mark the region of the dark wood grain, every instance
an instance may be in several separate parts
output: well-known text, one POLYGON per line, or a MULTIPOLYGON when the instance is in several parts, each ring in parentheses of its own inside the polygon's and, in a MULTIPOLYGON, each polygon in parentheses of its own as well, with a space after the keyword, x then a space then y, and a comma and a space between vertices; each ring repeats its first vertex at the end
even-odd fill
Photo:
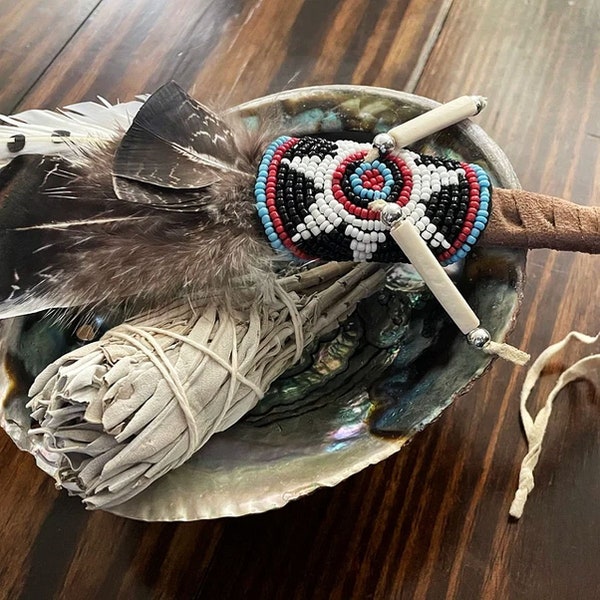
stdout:
POLYGON ((16 104, 52 62, 99 3, 99 0, 54 0, 50 2, 41 2, 37 0, 21 0, 17 2, 4 2, 0 3, 0 90, 0 113, 8 114, 14 110, 16 104))
MULTIPOLYGON (((3 433, 0 437, 0 557, 0 598, 322 598, 592 599, 600 597, 600 512, 599 396, 584 382, 571 387, 559 398, 536 476, 537 483, 521 523, 506 517, 524 448, 518 421, 518 395, 524 371, 496 362, 490 372, 402 452, 331 489, 323 490, 274 512, 235 519, 179 524, 144 524, 101 513, 86 513, 76 499, 66 498, 3 433)), ((175 2, 102 0, 93 11, 68 13, 63 4, 31 0, 19 3, 0 0, 2 48, 11 47, 0 59, 0 75, 15 69, 35 36, 7 41, 10 30, 26 31, 26 15, 46 14, 46 26, 64 22, 62 42, 45 51, 47 39, 38 42, 37 59, 1 89, 11 107, 54 106, 100 94, 112 100, 151 90, 174 77, 202 99, 216 98, 233 103, 286 87, 328 83, 361 83, 406 89, 441 100, 472 92, 486 94, 491 102, 479 120, 510 156, 525 188, 589 203, 599 203, 600 12, 595 0, 522 2, 518 0, 393 1, 179 0, 175 2)), ((573 328, 592 333, 599 329, 600 315, 597 299, 600 263, 597 258, 536 250, 529 255, 527 295, 512 341, 535 354, 573 328)), ((540 384, 541 395, 552 387, 552 372, 540 384)), ((573 348, 563 358, 571 362, 584 351, 573 348)))

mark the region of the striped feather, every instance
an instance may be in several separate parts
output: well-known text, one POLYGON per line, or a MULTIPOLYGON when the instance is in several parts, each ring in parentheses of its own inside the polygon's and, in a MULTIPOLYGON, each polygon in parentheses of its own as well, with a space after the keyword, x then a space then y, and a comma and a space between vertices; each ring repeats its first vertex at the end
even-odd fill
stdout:
POLYGON ((0 115, 0 167, 4 167, 15 157, 21 155, 35 155, 62 156, 69 159, 74 159, 81 155, 82 151, 113 141, 115 137, 127 130, 143 103, 139 100, 112 105, 101 98, 98 102, 86 102, 70 105, 60 111, 40 110, 29 110, 10 116, 0 115))

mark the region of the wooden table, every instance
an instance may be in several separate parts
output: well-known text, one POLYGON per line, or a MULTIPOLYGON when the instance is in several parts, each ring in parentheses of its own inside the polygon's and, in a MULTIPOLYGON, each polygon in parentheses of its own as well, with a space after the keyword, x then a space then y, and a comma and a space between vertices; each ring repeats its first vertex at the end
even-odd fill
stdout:
MULTIPOLYGON (((324 489, 272 513, 210 522, 147 524, 83 510, 79 501, 55 490, 52 481, 35 468, 32 458, 19 452, 3 433, 0 437, 0 596, 4 598, 178 598, 437 598, 600 599, 600 398, 586 382, 573 385, 560 396, 537 472, 537 484, 521 522, 510 521, 507 514, 525 447, 518 420, 518 395, 525 371, 497 361, 489 373, 398 455, 364 471, 332 489, 324 489)), ((594 204, 600 197, 600 4, 594 0, 395 0, 0 0, 0 113, 33 107, 54 107, 101 95, 111 100, 128 99, 173 78, 202 100, 218 97, 229 105, 284 88, 327 83, 360 83, 402 89, 441 100, 475 92, 489 96, 490 104, 479 121, 511 158, 525 188, 594 204)), ((598 332, 600 258, 536 250, 529 255, 527 293, 512 341, 535 355, 574 328, 590 333, 598 332)), ((552 372, 541 383, 540 397, 552 387, 552 372)), ((574 361, 581 349, 567 351, 564 362, 574 361)))

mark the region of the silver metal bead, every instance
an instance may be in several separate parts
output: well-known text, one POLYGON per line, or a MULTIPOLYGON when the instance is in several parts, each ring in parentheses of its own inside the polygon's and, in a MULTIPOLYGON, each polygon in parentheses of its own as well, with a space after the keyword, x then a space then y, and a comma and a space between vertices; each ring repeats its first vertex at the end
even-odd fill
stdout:
POLYGON ((372 143, 375 148, 379 151, 380 155, 384 155, 391 151, 395 148, 395 142, 394 138, 390 135, 386 133, 380 133, 375 136, 372 143))
POLYGON ((482 328, 476 328, 466 334, 467 342, 471 345, 477 348, 483 348, 491 339, 491 335, 486 329, 482 328))
POLYGON ((390 202, 382 209, 381 208, 380 218, 383 224, 391 228, 395 222, 401 219, 403 213, 402 209, 398 204, 390 202))

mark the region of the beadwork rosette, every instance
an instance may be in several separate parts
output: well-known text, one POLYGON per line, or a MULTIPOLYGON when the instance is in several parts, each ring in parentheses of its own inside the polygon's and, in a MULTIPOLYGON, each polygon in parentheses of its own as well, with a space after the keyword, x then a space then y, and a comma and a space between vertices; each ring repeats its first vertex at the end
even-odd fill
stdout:
POLYGON ((466 256, 486 227, 490 210, 491 184, 487 174, 479 165, 420 154, 404 149, 369 162, 364 159, 372 145, 346 140, 333 141, 314 137, 301 138, 282 136, 269 145, 260 163, 255 188, 257 210, 269 242, 275 250, 287 252, 297 258, 305 260, 314 258, 339 261, 405 262, 406 258, 390 236, 388 226, 380 221, 380 212, 368 208, 375 199, 398 204, 402 209, 402 216, 413 223, 434 254, 443 265, 448 265, 466 256))

